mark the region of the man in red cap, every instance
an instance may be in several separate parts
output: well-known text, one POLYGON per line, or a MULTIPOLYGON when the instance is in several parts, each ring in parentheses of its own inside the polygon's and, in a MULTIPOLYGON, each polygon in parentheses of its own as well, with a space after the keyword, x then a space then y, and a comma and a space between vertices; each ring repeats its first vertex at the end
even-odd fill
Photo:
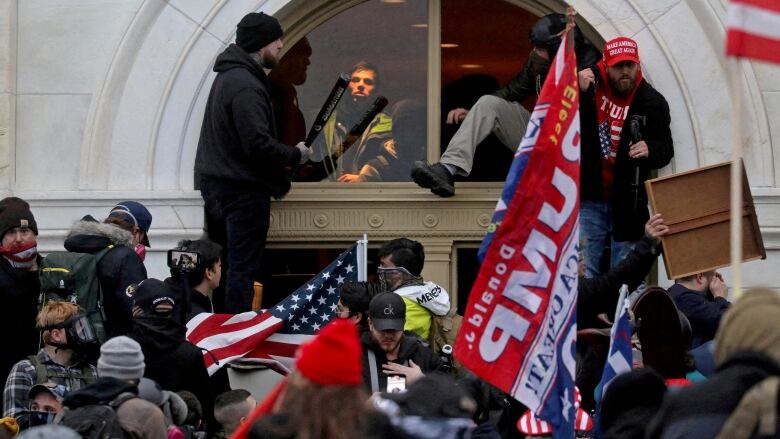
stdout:
POLYGON ((604 246, 611 246, 611 266, 622 260, 644 233, 644 225, 649 218, 644 182, 652 170, 667 166, 674 154, 670 125, 669 107, 664 97, 643 78, 637 43, 629 37, 619 37, 605 43, 602 60, 595 66, 579 72, 581 133, 581 171, 580 240, 583 248, 587 278, 602 274, 601 262, 604 246))

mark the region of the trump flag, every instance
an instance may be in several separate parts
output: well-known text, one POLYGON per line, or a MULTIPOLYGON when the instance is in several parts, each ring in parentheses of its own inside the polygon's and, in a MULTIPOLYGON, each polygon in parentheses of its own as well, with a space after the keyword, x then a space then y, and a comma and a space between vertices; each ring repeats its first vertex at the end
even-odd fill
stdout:
POLYGON ((579 91, 574 50, 569 38, 564 37, 543 87, 534 114, 543 114, 537 139, 503 220, 486 254, 469 297, 469 302, 455 346, 455 357, 476 374, 511 395, 534 411, 538 417, 550 423, 556 438, 573 438, 575 418, 574 391, 578 253, 580 137, 579 108, 579 91))

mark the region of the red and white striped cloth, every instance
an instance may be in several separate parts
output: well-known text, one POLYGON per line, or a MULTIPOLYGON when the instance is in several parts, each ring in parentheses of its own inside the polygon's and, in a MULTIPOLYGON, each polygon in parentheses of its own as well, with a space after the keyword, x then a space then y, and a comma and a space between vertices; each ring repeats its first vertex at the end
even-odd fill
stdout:
POLYGON ((750 58, 776 63, 780 63, 780 0, 730 0, 726 25, 727 34, 726 43, 726 54, 732 56, 750 58))
MULTIPOLYGON (((517 428, 521 433, 532 436, 549 435, 553 432, 552 427, 548 422, 538 419, 531 410, 527 410, 520 418, 517 423, 517 428)), ((580 408, 581 396, 579 390, 575 386, 575 405, 577 408, 575 424, 575 430, 580 431, 591 431, 593 428, 593 423, 591 418, 586 411, 580 408)))

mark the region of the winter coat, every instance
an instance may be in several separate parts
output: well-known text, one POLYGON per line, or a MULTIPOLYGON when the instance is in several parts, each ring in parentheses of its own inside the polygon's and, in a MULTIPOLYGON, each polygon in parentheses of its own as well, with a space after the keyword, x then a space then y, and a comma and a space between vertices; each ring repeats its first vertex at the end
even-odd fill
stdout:
MULTIPOLYGON (((126 438, 140 438, 157 439, 167 437, 167 429, 165 419, 161 410, 151 402, 135 397, 127 400, 115 408, 118 419, 126 438)), ((115 378, 105 377, 94 383, 79 390, 69 393, 63 401, 63 405, 70 409, 97 404, 108 404, 124 393, 138 394, 137 386, 115 378)))
POLYGON ((695 348, 713 339, 718 328, 723 315, 732 304, 722 297, 714 297, 709 290, 705 292, 691 290, 677 283, 670 287, 668 291, 680 312, 686 316, 691 324, 692 334, 691 349, 695 348))
MULTIPOLYGON (((427 373, 437 371, 446 372, 446 368, 441 358, 434 353, 423 341, 414 335, 403 334, 402 338, 398 358, 391 362, 409 366, 409 359, 418 365, 423 373, 427 373)), ((370 365, 368 351, 373 351, 376 358, 377 377, 379 384, 379 391, 385 391, 387 387, 387 376, 382 369, 382 365, 389 362, 383 350, 374 343, 370 330, 361 334, 361 342, 363 349, 362 359, 363 361, 363 382, 367 389, 371 392, 371 378, 370 365)))
MULTIPOLYGON (((620 140, 613 170, 613 183, 610 200, 604 200, 601 146, 598 133, 597 110, 594 86, 582 93, 580 99, 581 136, 581 200, 594 201, 610 201, 612 206, 612 222, 613 236, 616 241, 634 241, 640 239, 644 232, 644 225, 649 218, 647 194, 644 183, 648 178, 651 170, 662 168, 670 162, 674 154, 673 143, 670 127, 670 116, 669 107, 664 97, 643 79, 636 90, 620 135, 620 140), (630 121, 635 116, 646 116, 646 125, 640 130, 649 150, 649 157, 637 160, 629 158, 628 153, 632 139, 630 121), (634 212, 634 194, 631 189, 634 182, 636 165, 639 170, 639 177, 637 210, 634 212)), ((598 82, 606 80, 600 77, 597 69, 593 69, 598 82)))
POLYGON ((82 220, 73 225, 66 238, 64 244, 66 250, 73 252, 94 254, 108 247, 113 246, 102 258, 97 264, 97 274, 104 297, 104 306, 106 317, 105 327, 108 338, 129 333, 132 323, 131 302, 125 291, 129 285, 138 283, 147 278, 147 272, 143 263, 133 249, 131 233, 114 225, 101 223, 89 220, 82 220))
MULTIPOLYGON (((667 395, 660 410, 648 427, 646 438, 676 439, 678 438, 693 439, 715 438, 746 392, 757 383, 771 376, 780 376, 780 364, 761 353, 741 352, 733 355, 719 367, 716 373, 707 380, 679 390, 667 395)), ((778 424, 773 437, 780 438, 780 416, 778 416, 778 424)))
POLYGON ((203 358, 203 351, 185 339, 186 327, 170 318, 157 316, 141 315, 134 318, 132 332, 128 335, 141 345, 146 365, 144 376, 155 381, 165 390, 176 392, 184 390, 192 392, 202 404, 204 420, 212 429, 214 396, 209 382, 209 378, 203 358))
POLYGON ((289 167, 299 164, 301 153, 297 148, 282 144, 277 140, 276 125, 267 76, 261 67, 244 51, 232 43, 217 58, 213 69, 217 75, 212 85, 206 106, 195 162, 196 185, 203 178, 216 180, 252 191, 262 191, 276 198, 284 196, 290 190, 289 167))
POLYGON ((444 316, 450 311, 450 300, 448 292, 440 286, 432 282, 426 282, 424 283, 404 286, 393 291, 404 299, 406 306, 406 319, 404 327, 404 331, 413 332, 425 340, 429 339, 431 320, 432 315, 444 316))
POLYGON ((0 380, 4 383, 11 369, 15 363, 38 351, 38 332, 35 325, 40 287, 38 272, 13 267, 4 257, 0 257, 0 301, 3 305, 0 315, 0 334, 6 334, 3 354, 0 358, 0 380))

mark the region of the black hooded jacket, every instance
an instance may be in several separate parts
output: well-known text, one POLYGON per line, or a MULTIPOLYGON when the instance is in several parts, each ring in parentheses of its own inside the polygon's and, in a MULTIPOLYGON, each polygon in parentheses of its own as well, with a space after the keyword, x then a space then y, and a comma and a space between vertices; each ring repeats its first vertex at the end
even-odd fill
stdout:
POLYGON ((213 71, 218 73, 212 85, 205 111, 195 162, 196 186, 202 178, 216 180, 225 183, 233 183, 248 190, 260 190, 276 198, 284 196, 290 189, 289 167, 296 165, 300 160, 300 151, 296 148, 282 144, 277 139, 273 109, 267 76, 261 67, 244 51, 232 43, 217 58, 213 71))
POLYGON ((104 377, 91 384, 75 391, 68 393, 63 401, 63 405, 72 409, 85 406, 97 404, 107 404, 114 400, 120 395, 124 393, 138 394, 138 390, 137 386, 128 382, 111 377, 104 377))
POLYGON ((108 338, 130 333, 132 318, 130 301, 125 291, 129 285, 138 283, 147 278, 147 272, 143 263, 133 249, 132 236, 129 232, 110 224, 99 223, 92 220, 85 219, 76 223, 67 235, 64 246, 68 251, 73 252, 94 254, 108 247, 113 246, 102 258, 97 264, 97 275, 103 292, 106 317, 105 327, 108 338))
POLYGON ((214 397, 209 380, 209 376, 204 363, 202 350, 186 340, 186 327, 170 318, 150 315, 141 315, 133 317, 133 328, 129 336, 140 344, 143 352, 146 366, 144 376, 155 381, 165 390, 176 392, 184 390, 192 392, 199 400, 203 407, 204 418, 211 428, 213 420, 213 405, 214 397))

